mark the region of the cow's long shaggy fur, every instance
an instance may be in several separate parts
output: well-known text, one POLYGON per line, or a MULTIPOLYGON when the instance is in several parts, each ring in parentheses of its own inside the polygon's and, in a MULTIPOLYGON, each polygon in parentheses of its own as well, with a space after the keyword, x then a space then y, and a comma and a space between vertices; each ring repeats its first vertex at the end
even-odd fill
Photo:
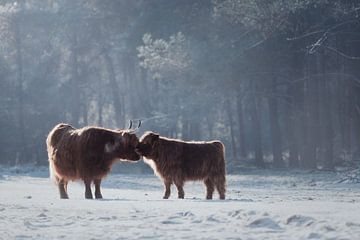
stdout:
POLYGON ((90 185, 93 180, 95 184, 95 196, 101 199, 100 186, 101 179, 106 176, 109 172, 113 163, 118 159, 124 159, 136 161, 141 157, 135 152, 135 148, 138 143, 138 139, 135 134, 125 130, 113 130, 97 127, 85 127, 80 129, 76 129, 67 124, 58 124, 49 134, 46 140, 49 160, 49 165, 51 178, 58 184, 61 198, 68 198, 67 191, 67 184, 69 180, 75 180, 80 179, 84 180, 86 188, 85 198, 92 198, 90 185))
POLYGON ((225 167, 224 146, 220 141, 200 142, 187 142, 179 140, 162 137, 155 133, 151 132, 146 132, 141 138, 137 150, 140 154, 144 156, 144 161, 152 167, 156 175, 164 181, 165 189, 164 199, 170 197, 170 187, 173 182, 177 186, 179 198, 184 198, 183 186, 185 181, 194 180, 203 180, 207 189, 206 199, 212 199, 215 186, 218 191, 221 199, 225 199, 226 172, 225 167))

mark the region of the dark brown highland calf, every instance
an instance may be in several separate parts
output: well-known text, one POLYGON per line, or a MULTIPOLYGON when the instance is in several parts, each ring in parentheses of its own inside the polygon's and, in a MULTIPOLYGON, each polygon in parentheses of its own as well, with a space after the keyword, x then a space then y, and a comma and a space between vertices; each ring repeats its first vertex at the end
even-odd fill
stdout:
POLYGON ((224 151, 224 146, 220 141, 200 142, 187 142, 179 140, 162 137, 155 133, 151 132, 146 132, 141 138, 136 151, 140 154, 144 156, 144 161, 152 167, 156 175, 163 180, 165 187, 164 200, 170 197, 170 187, 173 182, 176 185, 179 198, 184 198, 184 193, 183 186, 185 181, 198 180, 203 180, 207 190, 206 199, 212 199, 215 186, 218 191, 221 199, 225 199, 225 193, 226 177, 224 151))
POLYGON ((118 159, 124 159, 134 161, 140 160, 140 155, 134 151, 139 141, 133 130, 113 130, 97 127, 85 127, 80 129, 76 129, 67 124, 58 124, 49 134, 46 141, 49 160, 50 177, 54 179, 58 186, 60 194, 60 198, 68 199, 67 189, 68 181, 73 180, 82 179, 85 184, 85 198, 89 199, 93 198, 91 190, 91 183, 94 182, 95 186, 95 198, 103 198, 100 189, 101 179, 106 176, 109 172, 113 163, 118 159))

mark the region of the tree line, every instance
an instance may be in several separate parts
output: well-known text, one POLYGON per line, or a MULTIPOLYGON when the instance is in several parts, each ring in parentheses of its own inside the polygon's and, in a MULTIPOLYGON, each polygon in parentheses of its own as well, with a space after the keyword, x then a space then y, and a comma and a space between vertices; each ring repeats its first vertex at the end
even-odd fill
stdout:
POLYGON ((333 169, 337 166, 353 166, 359 157, 360 131, 360 30, 360 2, 353 0, 346 1, 314 0, 214 0, 204 1, 200 0, 106 1, 93 0, 67 1, 45 0, 14 1, 0 0, 0 134, 0 163, 7 164, 38 163, 46 165, 47 159, 44 141, 48 132, 57 122, 66 122, 76 127, 96 125, 114 128, 125 128, 129 119, 142 119, 142 130, 154 130, 166 136, 188 140, 220 139, 225 143, 229 168, 235 171, 237 166, 248 164, 259 167, 321 169, 333 169))

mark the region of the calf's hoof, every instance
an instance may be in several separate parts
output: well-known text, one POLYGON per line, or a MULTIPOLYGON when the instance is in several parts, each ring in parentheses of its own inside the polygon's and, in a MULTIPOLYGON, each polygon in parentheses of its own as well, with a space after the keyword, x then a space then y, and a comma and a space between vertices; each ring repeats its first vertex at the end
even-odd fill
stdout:
POLYGON ((92 194, 87 194, 86 192, 85 197, 87 199, 93 199, 93 198, 92 194))
POLYGON ((68 195, 62 195, 61 194, 60 199, 69 199, 68 195))
POLYGON ((163 196, 163 199, 168 199, 170 197, 168 196, 163 196))

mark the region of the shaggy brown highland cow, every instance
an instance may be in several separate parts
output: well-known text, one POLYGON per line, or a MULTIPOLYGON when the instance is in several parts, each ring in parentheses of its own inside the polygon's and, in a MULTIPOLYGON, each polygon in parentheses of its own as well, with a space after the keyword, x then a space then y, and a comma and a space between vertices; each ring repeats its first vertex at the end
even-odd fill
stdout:
POLYGON ((60 194, 60 198, 64 199, 68 199, 67 189, 68 181, 73 180, 82 179, 85 184, 85 198, 92 199, 93 197, 91 190, 91 183, 94 182, 95 186, 95 198, 103 198, 100 189, 101 179, 106 176, 109 172, 113 163, 118 159, 124 159, 134 161, 140 160, 140 155, 134 151, 139 141, 133 130, 113 130, 97 127, 85 127, 80 129, 76 129, 67 124, 58 124, 49 134, 46 141, 49 160, 50 176, 54 179, 58 186, 60 194))
POLYGON ((226 177, 224 151, 224 146, 220 141, 200 142, 187 142, 179 140, 162 137, 155 133, 151 132, 146 132, 141 138, 136 150, 140 154, 144 156, 144 161, 152 167, 156 175, 163 180, 165 187, 164 200, 170 197, 170 187, 173 182, 176 185, 179 198, 184 198, 184 193, 183 186, 185 181, 203 180, 206 186, 207 191, 206 195, 206 199, 212 199, 215 186, 218 191, 221 199, 225 199, 225 191, 226 177))

